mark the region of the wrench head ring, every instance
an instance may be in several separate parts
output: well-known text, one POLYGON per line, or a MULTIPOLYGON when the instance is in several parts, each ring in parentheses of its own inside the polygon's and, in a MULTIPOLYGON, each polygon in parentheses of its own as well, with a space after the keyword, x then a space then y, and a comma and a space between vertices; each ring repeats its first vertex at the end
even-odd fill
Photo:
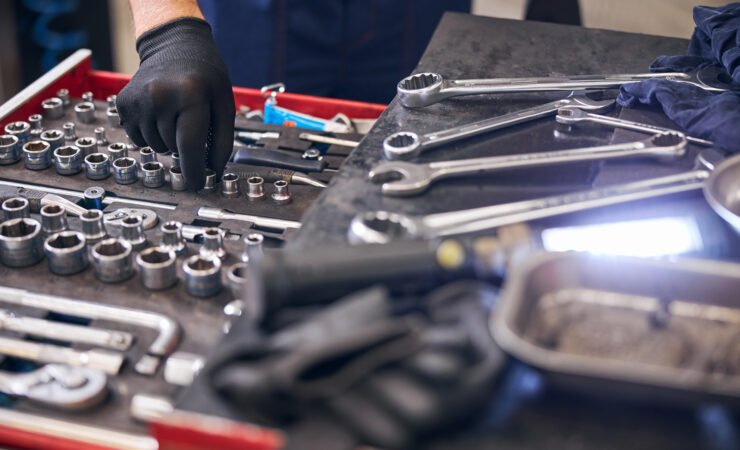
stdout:
POLYGON ((686 154, 687 141, 685 135, 677 131, 666 131, 652 136, 646 140, 648 145, 660 151, 659 160, 666 162, 670 162, 680 158, 686 154))
POLYGON ((420 139, 417 133, 405 131, 401 131, 392 134, 384 139, 383 144, 384 155, 388 160, 409 159, 417 157, 420 153, 420 139))
POLYGON ((427 165, 413 163, 402 161, 390 161, 380 163, 371 170, 369 174, 370 181, 374 183, 382 183, 382 194, 400 196, 417 194, 423 191, 428 187, 432 180, 432 176, 427 165))
POLYGON ((75 367, 57 364, 48 364, 40 369, 48 377, 45 381, 30 387, 28 393, 28 398, 50 405, 65 409, 78 409, 90 407, 102 401, 107 394, 107 377, 102 371, 86 367, 75 367))
POLYGON ((430 105, 440 100, 440 92, 443 87, 444 81, 443 77, 439 74, 431 72, 426 72, 408 76, 400 81, 397 85, 397 94, 402 105, 409 108, 417 108, 430 105))
POLYGON ((568 125, 576 123, 586 119, 586 112, 578 107, 572 106, 566 106, 558 109, 556 118, 556 122, 568 125))
POLYGON ((348 232, 348 239, 350 243, 354 245, 363 244, 385 244, 394 240, 406 238, 414 236, 419 232, 413 220, 403 214, 393 213, 385 211, 372 211, 359 214, 354 217, 350 225, 348 232))

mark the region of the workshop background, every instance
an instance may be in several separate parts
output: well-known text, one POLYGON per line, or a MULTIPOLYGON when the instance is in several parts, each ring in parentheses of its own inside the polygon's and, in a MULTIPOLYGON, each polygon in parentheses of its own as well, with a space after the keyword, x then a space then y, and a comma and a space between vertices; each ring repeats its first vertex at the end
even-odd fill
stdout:
MULTIPOLYGON (((0 0, 0 41, 5 44, 0 49, 0 103, 4 101, 47 71, 79 47, 93 50, 93 68, 133 74, 139 65, 134 45, 135 39, 127 0, 0 0)), ((623 0, 618 2, 606 0, 472 0, 471 13, 479 15, 515 19, 524 19, 583 25, 587 27, 684 38, 690 38, 693 28, 691 9, 697 0, 623 0)), ((725 0, 703 0, 701 5, 718 6, 724 4, 725 0)), ((395 86, 388 86, 389 98, 395 94, 395 86)))

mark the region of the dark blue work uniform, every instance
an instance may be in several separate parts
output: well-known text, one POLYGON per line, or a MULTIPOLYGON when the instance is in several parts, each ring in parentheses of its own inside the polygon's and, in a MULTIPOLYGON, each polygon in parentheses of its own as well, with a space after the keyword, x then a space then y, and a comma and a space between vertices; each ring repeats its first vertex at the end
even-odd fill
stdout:
POLYGON ((413 70, 444 11, 470 12, 470 0, 199 0, 200 7, 213 29, 216 43, 227 65, 233 85, 257 88, 278 81, 284 82, 289 91, 320 96, 386 103, 394 97, 396 83, 413 70))

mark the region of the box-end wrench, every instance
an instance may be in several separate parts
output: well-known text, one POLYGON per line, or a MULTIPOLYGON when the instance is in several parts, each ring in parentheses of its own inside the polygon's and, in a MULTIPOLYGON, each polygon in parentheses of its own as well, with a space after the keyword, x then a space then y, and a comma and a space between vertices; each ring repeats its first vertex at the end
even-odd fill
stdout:
POLYGON ((623 158, 655 158, 662 161, 672 161, 683 156, 686 151, 686 139, 682 133, 674 132, 665 132, 637 142, 554 151, 446 161, 419 164, 403 161, 389 161, 380 163, 370 171, 369 177, 372 182, 382 183, 382 194, 396 196, 406 196, 420 193, 427 189, 433 182, 439 179, 484 173, 517 168, 542 166, 544 165, 623 158))
POLYGON ((458 211, 418 216, 414 216, 384 211, 373 211, 359 214, 352 220, 348 233, 349 241, 353 243, 387 243, 396 239, 415 238, 433 238, 488 230, 511 224, 600 207, 701 189, 717 162, 725 157, 711 148, 697 156, 695 170, 677 174, 560 195, 458 211))
POLYGON ((71 348, 4 337, 0 337, 0 354, 29 360, 40 363, 53 363, 98 369, 108 374, 114 375, 118 374, 125 358, 123 353, 94 349, 83 351, 76 350, 71 348))
POLYGON ((731 79, 724 68, 717 66, 708 66, 697 71, 685 73, 681 72, 601 75, 583 75, 567 76, 520 78, 446 80, 439 73, 428 72, 411 75, 401 80, 397 86, 399 100, 403 106, 410 108, 424 107, 454 96, 524 92, 559 91, 570 91, 618 88, 622 85, 657 78, 691 84, 705 90, 717 92, 733 90, 740 90, 740 85, 725 81, 731 79))
MULTIPOLYGON (((595 123, 612 127, 626 129, 651 134, 655 134, 668 131, 677 131, 668 128, 626 120, 614 117, 606 116, 590 112, 579 106, 569 106, 558 109, 556 119, 558 123, 569 125, 586 122, 595 123)), ((711 141, 686 135, 686 138, 688 142, 712 148, 715 144, 711 141)))
POLYGON ((80 343, 111 348, 118 350, 127 350, 133 342, 133 335, 127 332, 90 327, 28 317, 17 316, 9 311, 0 308, 0 329, 66 342, 80 343))
POLYGON ((507 114, 440 131, 420 135, 409 131, 399 131, 388 136, 383 142, 384 155, 388 160, 411 159, 428 150, 447 143, 471 137, 486 132, 496 130, 555 114, 560 108, 569 107, 581 108, 585 110, 603 112, 614 106, 615 100, 594 100, 584 95, 572 95, 566 98, 507 114))
POLYGON ((68 410, 84 409, 96 405, 106 397, 107 391, 107 377, 103 372, 87 367, 75 367, 59 364, 48 364, 33 371, 24 373, 0 372, 0 392, 9 395, 26 398, 43 405, 68 410))

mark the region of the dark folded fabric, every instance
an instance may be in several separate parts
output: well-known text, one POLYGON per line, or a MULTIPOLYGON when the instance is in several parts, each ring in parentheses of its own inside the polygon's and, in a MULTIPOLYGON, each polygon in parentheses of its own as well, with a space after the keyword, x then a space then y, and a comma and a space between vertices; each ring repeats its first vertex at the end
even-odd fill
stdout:
MULTIPOLYGON (((691 135, 714 141, 720 147, 730 151, 740 152, 740 92, 712 93, 688 84, 665 80, 653 79, 626 85, 621 88, 618 103, 625 107, 633 107, 638 104, 660 105, 667 116, 691 135)), ((740 3, 733 3, 722 7, 714 8, 700 6, 694 7, 694 18, 696 25, 686 56, 660 56, 651 65, 650 70, 654 72, 678 71, 685 72, 696 70, 708 65, 719 64, 724 66, 735 82, 740 83, 740 3)))

